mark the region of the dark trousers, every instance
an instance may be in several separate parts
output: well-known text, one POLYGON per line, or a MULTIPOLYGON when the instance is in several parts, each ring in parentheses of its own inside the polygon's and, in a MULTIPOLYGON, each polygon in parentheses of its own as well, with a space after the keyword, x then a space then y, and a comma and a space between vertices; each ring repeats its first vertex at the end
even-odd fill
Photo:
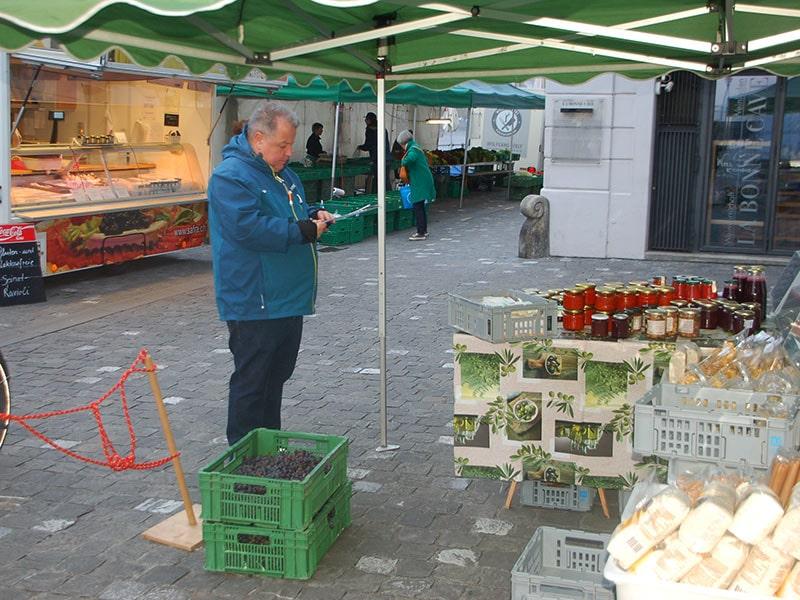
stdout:
POLYGON ((418 234, 422 235, 427 234, 427 224, 426 203, 423 201, 412 204, 418 234))
POLYGON ((302 334, 303 318, 298 316, 289 318, 247 321, 228 321, 229 337, 229 347, 234 357, 234 371, 230 379, 227 432, 228 441, 231 446, 254 428, 281 429, 281 410, 283 386, 292 374, 296 363, 302 334))

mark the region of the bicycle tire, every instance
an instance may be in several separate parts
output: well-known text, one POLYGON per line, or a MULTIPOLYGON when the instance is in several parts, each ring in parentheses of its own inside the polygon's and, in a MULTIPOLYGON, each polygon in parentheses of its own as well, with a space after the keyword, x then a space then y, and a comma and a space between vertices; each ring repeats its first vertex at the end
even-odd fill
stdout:
MULTIPOLYGON (((6 365, 1 353, 0 355, 0 413, 10 414, 10 390, 8 382, 9 377, 6 365)), ((0 420, 0 448, 2 448, 4 442, 7 434, 10 422, 10 418, 0 420)))

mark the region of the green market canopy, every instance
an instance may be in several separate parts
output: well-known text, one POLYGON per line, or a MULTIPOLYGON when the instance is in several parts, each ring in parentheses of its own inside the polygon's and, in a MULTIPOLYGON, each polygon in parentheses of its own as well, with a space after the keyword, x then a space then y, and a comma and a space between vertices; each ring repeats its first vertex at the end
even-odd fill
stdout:
MULTIPOLYGON (((458 108, 483 107, 529 109, 544 109, 544 97, 508 84, 489 85, 478 81, 469 81, 444 91, 432 90, 423 86, 407 83, 396 86, 386 94, 386 102, 393 104, 404 104, 426 106, 442 106, 458 108)), ((352 90, 345 81, 329 87, 321 78, 314 78, 308 86, 300 86, 292 76, 286 86, 275 89, 240 84, 217 86, 217 95, 257 98, 269 98, 279 100, 306 100, 323 102, 372 103, 377 102, 377 97, 370 86, 364 86, 357 92, 352 90)))
POLYGON ((245 77, 254 66, 273 78, 291 73, 304 85, 319 74, 329 85, 347 81, 354 89, 382 74, 390 88, 406 81, 441 89, 476 78, 486 82, 515 82, 542 75, 566 83, 577 83, 604 72, 618 72, 633 78, 649 78, 682 68, 715 78, 756 66, 782 76, 800 75, 800 9, 796 0, 751 0, 748 4, 729 0, 540 0, 536 1, 490 0, 482 4, 460 0, 445 3, 402 0, 52 0, 45 2, 0 1, 0 48, 18 50, 43 37, 50 37, 79 59, 93 59, 116 47, 142 66, 158 66, 169 56, 179 57, 194 75, 221 68, 232 81, 245 77))

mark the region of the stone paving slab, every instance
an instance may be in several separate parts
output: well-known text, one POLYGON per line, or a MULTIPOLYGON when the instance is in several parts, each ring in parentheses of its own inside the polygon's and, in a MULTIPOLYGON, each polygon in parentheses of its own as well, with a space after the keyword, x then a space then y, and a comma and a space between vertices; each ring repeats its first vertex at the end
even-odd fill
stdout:
MULTIPOLYGON (((447 324, 447 292, 497 288, 556 287, 571 282, 645 278, 654 274, 703 273, 722 281, 732 272, 729 264, 552 258, 526 261, 515 257, 522 218, 516 204, 491 195, 469 197, 461 211, 453 201, 432 204, 429 240, 411 243, 405 231, 387 236, 389 438, 402 447, 396 453, 375 453, 379 443, 376 239, 321 252, 318 315, 307 320, 296 373, 285 388, 285 429, 347 435, 351 441, 349 466, 356 490, 352 500, 353 524, 335 544, 310 582, 298 582, 203 571, 203 552, 186 553, 144 541, 139 534, 167 516, 147 509, 181 501, 171 469, 116 472, 69 459, 16 426, 0 454, 0 568, 3 574, 0 600, 84 598, 129 600, 238 599, 246 597, 283 600, 452 599, 509 597, 511 566, 537 526, 550 525, 609 532, 616 522, 602 518, 599 505, 587 514, 518 507, 505 511, 503 483, 454 478, 452 462, 452 331, 447 324)), ((216 318, 208 247, 111 268, 68 274, 46 280, 48 303, 0 309, 0 344, 12 371, 13 411, 19 414, 81 406, 103 394, 144 346, 153 353, 163 394, 174 399, 167 406, 192 496, 199 501, 196 472, 224 451, 227 384, 232 365, 225 326, 216 318)), ((137 374, 127 386, 141 460, 154 460, 167 454, 158 419, 145 379, 137 374)), ((82 412, 37 423, 46 435, 69 444, 72 451, 98 456, 101 446, 93 418, 82 412)), ((117 398, 104 405, 103 420, 121 454, 127 452, 127 432, 117 398)), ((768 267, 767 277, 774 282, 781 268, 768 267)), ((616 511, 616 494, 610 494, 611 511, 616 511)))

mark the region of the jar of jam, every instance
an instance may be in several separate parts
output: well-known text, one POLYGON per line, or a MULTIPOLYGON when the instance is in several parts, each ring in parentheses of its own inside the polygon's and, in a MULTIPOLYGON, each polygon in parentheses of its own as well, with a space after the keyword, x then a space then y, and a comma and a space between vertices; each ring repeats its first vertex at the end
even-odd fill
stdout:
POLYGON ((731 325, 732 315, 734 311, 733 307, 728 302, 718 304, 718 327, 727 332, 731 332, 731 325))
POLYGON ((584 296, 584 300, 585 306, 594 306, 595 302, 596 284, 587 282, 585 283, 576 284, 575 288, 578 289, 583 290, 584 296))
POLYGON ((696 303, 700 309, 700 329, 716 329, 718 325, 718 305, 710 301, 705 301, 696 303))
POLYGON ((630 288, 626 288, 617 293, 616 306, 617 311, 623 311, 629 308, 632 308, 638 305, 638 291, 630 288))
POLYGON ((594 313, 594 306, 586 306, 584 309, 584 327, 591 327, 592 321, 592 316, 594 313))
POLYGON ((740 290, 739 302, 758 302, 762 307, 762 311, 766 308, 767 294, 767 285, 763 267, 754 266, 749 269, 743 290, 740 290))
POLYGON ((676 299, 676 294, 674 288, 667 286, 662 287, 658 288, 659 293, 658 300, 658 305, 663 307, 664 306, 669 306, 672 301, 676 299))
POLYGON ((686 292, 684 299, 691 301, 700 298, 700 282, 696 279, 688 279, 685 284, 685 288, 686 292))
POLYGON ((677 335, 678 331, 678 315, 679 309, 671 306, 665 306, 660 309, 665 313, 666 317, 665 335, 668 337, 673 337, 677 335))
POLYGON ((666 285, 666 276, 662 275, 657 275, 652 277, 652 284, 657 287, 662 287, 666 285))
POLYGON ((675 276, 673 279, 673 287, 676 293, 676 297, 680 299, 685 299, 687 294, 686 285, 686 278, 682 276, 675 276))
POLYGON ((592 315, 591 333, 592 337, 599 338, 604 338, 608 337, 609 331, 609 318, 608 314, 602 313, 596 313, 592 315))
POLYGON ((658 306, 658 301, 659 293, 657 289, 651 288, 642 288, 639 293, 640 303, 641 306, 650 308, 654 308, 658 306))
POLYGON ((715 285, 713 281, 709 279, 700 279, 700 298, 705 299, 711 299, 715 297, 715 285))
POLYGON ((643 314, 641 309, 636 307, 626 310, 626 312, 629 316, 629 327, 631 334, 637 334, 642 331, 643 323, 643 314))
POLYGON ((683 308, 678 313, 678 335, 689 338, 694 338, 699 337, 700 331, 700 309, 696 308, 683 308))
POLYGON ((666 315, 662 309, 648 309, 644 311, 645 321, 645 333, 647 338, 659 340, 666 338, 666 315))
POLYGON ((680 309, 680 308, 684 308, 689 306, 689 302, 687 300, 679 299, 675 299, 670 302, 670 306, 680 309))
POLYGON ((745 331, 746 335, 753 335, 755 332, 754 328, 755 318, 755 313, 750 310, 742 309, 734 312, 732 316, 732 333, 739 333, 739 331, 745 331))
POLYGON ((570 331, 581 331, 584 326, 584 314, 583 310, 564 310, 562 320, 562 325, 565 330, 570 331))
POLYGON ((630 319, 628 313, 616 313, 612 315, 611 322, 612 326, 611 337, 617 339, 624 339, 630 337, 630 319))
POLYGON ((612 282, 605 282, 604 286, 612 289, 617 290, 621 289, 625 287, 624 283, 620 281, 614 281, 612 282))
POLYGON ((731 300, 737 301, 739 296, 738 282, 734 280, 726 280, 724 284, 722 295, 723 298, 731 300))
POLYGON ((570 311, 582 311, 585 306, 585 296, 583 291, 576 288, 565 290, 563 294, 562 304, 565 310, 570 311))
POLYGON ((762 315, 761 304, 753 302, 751 303, 743 303, 742 305, 745 309, 750 310, 754 312, 754 321, 753 328, 754 332, 760 331, 761 327, 762 319, 762 315))
POLYGON ((743 265, 735 265, 732 280, 736 285, 736 294, 730 298, 737 301, 742 301, 747 280, 749 275, 747 266, 743 265))
POLYGON ((596 311, 611 312, 615 309, 616 293, 614 290, 604 287, 596 290, 595 307, 596 311))

